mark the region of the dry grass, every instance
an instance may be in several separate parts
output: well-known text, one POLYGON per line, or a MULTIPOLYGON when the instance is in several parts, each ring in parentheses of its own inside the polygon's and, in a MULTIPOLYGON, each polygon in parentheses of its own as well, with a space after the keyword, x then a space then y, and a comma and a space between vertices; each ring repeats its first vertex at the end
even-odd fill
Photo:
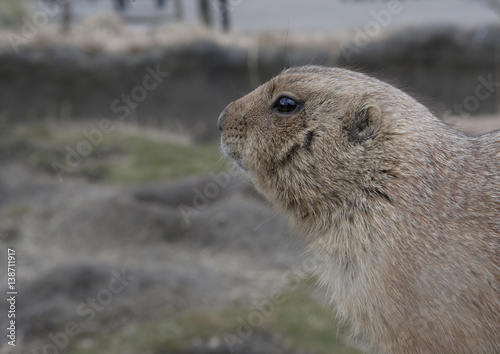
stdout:
MULTIPOLYGON (((329 48, 333 51, 338 50, 353 37, 353 33, 330 33, 323 31, 300 33, 287 33, 286 29, 281 31, 271 31, 252 34, 246 34, 233 32, 226 34, 203 26, 174 22, 153 28, 145 32, 129 30, 118 15, 112 14, 99 13, 88 17, 79 23, 74 24, 69 34, 63 35, 60 31, 60 27, 53 24, 40 28, 34 37, 26 40, 25 47, 43 47, 60 46, 75 47, 88 52, 109 52, 132 53, 153 47, 166 47, 178 44, 188 45, 199 40, 210 40, 222 46, 258 49, 266 47, 276 48, 277 42, 283 47, 286 42, 287 49, 329 48)), ((10 49, 9 34, 13 29, 0 31, 0 48, 10 49)))

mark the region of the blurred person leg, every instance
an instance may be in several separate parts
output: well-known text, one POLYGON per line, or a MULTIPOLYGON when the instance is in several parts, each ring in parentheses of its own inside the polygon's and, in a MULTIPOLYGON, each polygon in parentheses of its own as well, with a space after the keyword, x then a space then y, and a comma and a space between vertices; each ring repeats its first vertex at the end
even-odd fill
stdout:
POLYGON ((210 5, 209 0, 199 0, 199 5, 200 13, 203 24, 207 26, 208 27, 212 27, 212 17, 210 5))
POLYGON ((166 0, 156 0, 157 7, 160 8, 164 8, 166 3, 166 0))
POLYGON ((114 0, 115 4, 115 7, 116 11, 122 12, 125 11, 126 7, 126 0, 114 0))
POLYGON ((69 32, 71 24, 72 18, 71 0, 68 0, 62 3, 62 13, 61 30, 63 34, 65 34, 69 32))
POLYGON ((221 15, 221 24, 223 31, 228 32, 230 27, 229 10, 227 0, 219 0, 219 4, 221 15))
POLYGON ((174 15, 176 20, 181 21, 183 18, 183 8, 181 0, 173 0, 174 6, 174 15))

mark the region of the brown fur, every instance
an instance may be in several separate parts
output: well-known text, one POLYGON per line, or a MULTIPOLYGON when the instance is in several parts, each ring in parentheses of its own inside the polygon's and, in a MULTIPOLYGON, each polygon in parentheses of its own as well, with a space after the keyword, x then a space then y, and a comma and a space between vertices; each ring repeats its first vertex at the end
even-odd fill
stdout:
POLYGON ((365 75, 341 69, 307 66, 287 70, 244 97, 230 104, 219 117, 223 150, 246 172, 257 188, 275 206, 290 213, 294 221, 309 239, 311 250, 321 261, 318 271, 322 284, 326 286, 340 318, 349 323, 354 335, 363 339, 372 351, 384 353, 500 353, 500 133, 496 132, 476 137, 465 135, 445 125, 420 104, 396 88, 365 75), (272 109, 272 103, 282 92, 295 98, 303 105, 293 114, 281 114, 272 109))

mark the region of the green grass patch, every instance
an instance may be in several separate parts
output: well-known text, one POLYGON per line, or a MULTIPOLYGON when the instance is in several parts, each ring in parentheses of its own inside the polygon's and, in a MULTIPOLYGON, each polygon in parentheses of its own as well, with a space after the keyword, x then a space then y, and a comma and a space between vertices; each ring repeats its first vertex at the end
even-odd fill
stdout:
MULTIPOLYGON (((196 343, 206 343, 210 340, 214 340, 225 347, 227 335, 238 336, 238 326, 244 323, 248 326, 252 321, 251 317, 260 311, 256 307, 242 304, 237 302, 227 307, 209 312, 200 310, 190 310, 171 317, 165 315, 166 319, 161 321, 153 321, 132 325, 115 334, 104 334, 100 337, 93 339, 93 346, 85 348, 82 344, 86 342, 80 339, 70 351, 71 354, 88 354, 97 352, 116 353, 149 353, 153 354, 172 353, 182 350, 196 343)), ((261 314, 263 321, 257 326, 250 325, 251 335, 246 338, 239 338, 243 341, 252 341, 255 337, 264 334, 277 335, 286 339, 287 347, 304 351, 308 353, 327 354, 337 353, 342 354, 356 354, 361 352, 342 344, 337 339, 337 326, 331 316, 330 311, 309 296, 305 285, 301 289, 285 292, 279 304, 275 304, 270 314, 261 314)), ((236 353, 240 347, 237 344, 234 348, 236 353)))
POLYGON ((27 13, 26 4, 26 0, 2 0, 0 3, 0 27, 7 27, 18 26, 22 24, 21 20, 27 13))
POLYGON ((124 136, 115 136, 116 140, 110 143, 120 148, 123 152, 122 157, 126 156, 127 158, 117 160, 112 169, 110 169, 108 176, 111 180, 124 182, 149 181, 174 178, 211 171, 217 168, 221 156, 218 142, 193 145, 183 145, 165 141, 158 141, 150 138, 146 135, 136 134, 135 133, 124 136))
POLYGON ((121 126, 117 127, 115 132, 108 134, 102 134, 102 138, 95 136, 92 142, 87 133, 96 127, 71 124, 57 125, 51 124, 27 124, 11 126, 0 123, 0 159, 17 160, 56 176, 58 172, 62 178, 83 177, 89 180, 116 183, 129 183, 166 180, 220 169, 222 165, 220 151, 218 142, 199 144, 193 144, 166 131, 150 131, 121 126), (85 155, 78 152, 84 151, 85 155))
POLYGON ((15 204, 11 204, 7 209, 7 213, 8 217, 12 218, 16 218, 21 217, 28 213, 30 211, 30 207, 28 205, 21 203, 17 203, 15 204))

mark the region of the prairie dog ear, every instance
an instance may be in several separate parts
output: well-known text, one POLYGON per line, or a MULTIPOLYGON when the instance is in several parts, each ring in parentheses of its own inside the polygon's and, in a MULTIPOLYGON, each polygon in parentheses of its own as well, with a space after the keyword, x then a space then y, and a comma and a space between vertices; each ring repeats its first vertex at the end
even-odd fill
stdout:
POLYGON ((350 122, 350 126, 348 127, 349 135, 349 141, 355 144, 361 144, 367 140, 373 138, 381 123, 381 110, 378 104, 374 99, 370 98, 362 102, 355 111, 353 120, 350 122))

